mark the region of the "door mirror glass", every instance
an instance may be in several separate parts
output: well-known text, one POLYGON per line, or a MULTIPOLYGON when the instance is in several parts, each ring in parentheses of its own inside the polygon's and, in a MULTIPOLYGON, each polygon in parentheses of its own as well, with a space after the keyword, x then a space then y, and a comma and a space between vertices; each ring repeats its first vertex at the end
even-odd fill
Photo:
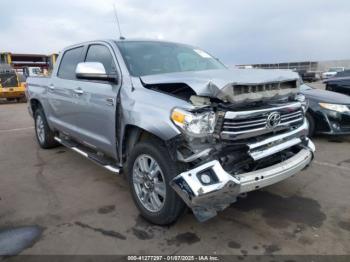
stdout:
POLYGON ((76 68, 76 77, 79 79, 100 80, 115 82, 117 81, 117 75, 115 74, 107 74, 105 68, 103 64, 99 62, 82 62, 78 64, 76 68))

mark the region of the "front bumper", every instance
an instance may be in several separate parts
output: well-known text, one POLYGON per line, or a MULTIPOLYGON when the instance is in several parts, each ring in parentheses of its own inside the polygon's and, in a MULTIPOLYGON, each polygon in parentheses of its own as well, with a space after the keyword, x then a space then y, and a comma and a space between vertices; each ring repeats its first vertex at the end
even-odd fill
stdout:
POLYGON ((330 110, 325 109, 321 109, 316 116, 317 117, 316 121, 319 120, 319 121, 320 122, 316 123, 317 127, 316 132, 320 134, 335 135, 349 135, 350 133, 350 112, 338 112, 330 110))
POLYGON ((308 140, 308 145, 303 147, 299 152, 292 157, 280 163, 258 170, 238 175, 232 175, 226 172, 218 161, 214 160, 188 171, 182 173, 177 176, 171 181, 171 185, 174 189, 191 209, 199 221, 204 221, 216 215, 218 211, 223 210, 232 203, 236 201, 237 196, 241 194, 262 188, 276 183, 294 175, 309 165, 313 158, 313 153, 315 149, 314 145, 311 140, 308 140), (214 183, 208 184, 204 184, 200 179, 200 175, 209 171, 215 178, 214 183))
POLYGON ((24 86, 22 84, 21 86, 5 87, 0 86, 0 98, 20 98, 25 96, 25 90, 26 90, 24 86))
POLYGON ((1 90, 0 91, 0 98, 20 98, 25 97, 25 95, 24 91, 4 91, 4 89, 3 89, 1 90))

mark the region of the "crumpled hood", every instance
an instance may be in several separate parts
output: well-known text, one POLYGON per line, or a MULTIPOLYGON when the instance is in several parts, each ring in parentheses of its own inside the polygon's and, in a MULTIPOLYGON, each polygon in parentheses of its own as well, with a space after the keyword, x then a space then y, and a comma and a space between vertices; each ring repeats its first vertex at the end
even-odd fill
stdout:
MULTIPOLYGON (((204 96, 215 97, 233 102, 235 101, 233 89, 235 85, 262 85, 270 83, 277 83, 296 80, 299 79, 298 74, 289 70, 274 70, 252 69, 226 69, 222 70, 216 70, 194 71, 144 76, 140 77, 140 78, 144 85, 168 84, 173 83, 182 83, 187 85, 194 90, 197 95, 204 96)), ((276 91, 267 95, 265 90, 265 94, 261 94, 253 98, 252 94, 249 94, 253 101, 258 97, 262 98, 266 96, 270 97, 276 95, 276 91)), ((279 95, 283 94, 290 93, 290 89, 289 92, 279 92, 279 95)), ((249 96, 245 96, 244 99, 249 99, 249 96)))

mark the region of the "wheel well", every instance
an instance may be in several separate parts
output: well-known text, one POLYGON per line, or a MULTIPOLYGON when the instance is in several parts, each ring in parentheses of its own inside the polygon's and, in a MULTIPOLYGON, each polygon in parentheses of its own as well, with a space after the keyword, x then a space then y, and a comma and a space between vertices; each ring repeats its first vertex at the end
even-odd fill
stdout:
POLYGON ((156 140, 165 145, 164 141, 155 135, 137 126, 131 125, 126 125, 124 133, 124 137, 122 141, 122 154, 123 162, 125 162, 132 149, 137 143, 141 141, 153 139, 156 140))
POLYGON ((30 101, 30 105, 33 113, 33 115, 38 108, 42 108, 42 106, 39 100, 35 99, 33 99, 30 101))

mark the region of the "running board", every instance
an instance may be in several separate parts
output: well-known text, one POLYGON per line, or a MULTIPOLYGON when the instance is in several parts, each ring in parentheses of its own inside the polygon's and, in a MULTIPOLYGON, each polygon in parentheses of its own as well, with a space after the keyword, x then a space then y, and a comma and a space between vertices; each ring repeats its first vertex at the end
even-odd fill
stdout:
POLYGON ((119 174, 120 172, 120 168, 116 166, 109 163, 108 163, 107 159, 105 162, 102 158, 91 152, 87 152, 79 148, 79 144, 72 142, 73 141, 63 139, 58 137, 54 137, 55 140, 64 146, 76 152, 92 161, 110 171, 116 174, 119 174))

